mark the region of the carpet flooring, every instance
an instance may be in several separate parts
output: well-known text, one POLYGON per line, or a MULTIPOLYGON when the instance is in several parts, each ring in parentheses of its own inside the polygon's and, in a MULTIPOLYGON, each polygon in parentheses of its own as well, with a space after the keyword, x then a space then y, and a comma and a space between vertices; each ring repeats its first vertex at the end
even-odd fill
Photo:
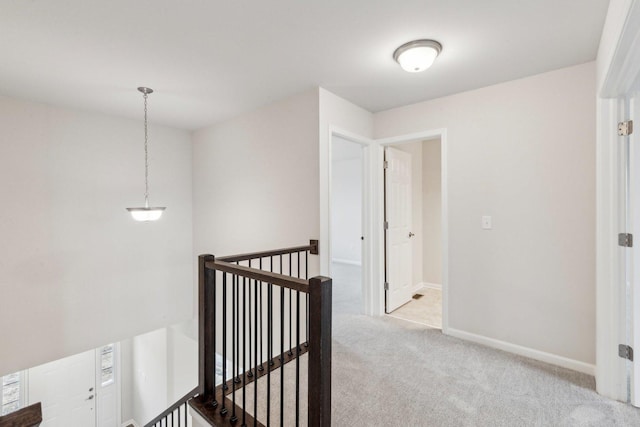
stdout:
POLYGON ((595 380, 591 376, 489 348, 444 335, 439 330, 388 317, 367 317, 352 309, 349 301, 358 300, 359 287, 358 268, 336 264, 333 269, 334 288, 333 351, 333 406, 332 417, 334 426, 551 426, 640 426, 640 409, 598 395, 595 391, 595 380))
MULTIPOLYGON (((594 391, 594 377, 443 335, 440 330, 389 317, 370 317, 360 314, 358 268, 341 265, 333 268, 334 288, 332 391, 332 426, 434 427, 569 426, 640 426, 640 409, 602 397, 594 391)), ((293 408, 295 364, 291 363, 285 366, 285 406, 293 408)), ((279 388, 272 389, 271 408, 279 408, 279 388)), ((259 403, 259 419, 265 423, 266 406, 263 398, 259 403)), ((290 411, 283 425, 295 425, 295 411, 290 411)), ((301 425, 306 425, 305 405, 301 405, 301 425)), ((272 384, 279 384, 281 378, 278 373, 272 377, 272 384)), ((275 409, 270 424, 279 425, 275 409)), ((301 372, 306 371, 306 355, 301 362, 301 372)), ((247 407, 252 408, 252 401, 247 401, 247 407)), ((257 385, 263 389, 264 382, 257 385)))

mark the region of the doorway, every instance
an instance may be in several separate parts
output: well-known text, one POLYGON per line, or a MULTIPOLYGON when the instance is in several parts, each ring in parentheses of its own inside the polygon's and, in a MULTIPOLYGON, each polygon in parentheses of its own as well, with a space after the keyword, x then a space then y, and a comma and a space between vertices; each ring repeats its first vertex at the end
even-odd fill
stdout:
POLYGON ((331 274, 333 281, 334 312, 344 314, 359 314, 364 311, 362 261, 363 219, 363 161, 364 155, 362 145, 348 140, 339 136, 333 136, 331 155, 331 246, 330 250, 331 258, 331 274))
POLYGON ((120 425, 118 413, 119 383, 116 369, 117 353, 117 345, 111 344, 95 350, 88 351, 31 368, 26 371, 27 383, 25 394, 26 405, 42 402, 43 427, 73 426, 84 427, 116 427, 120 425))
POLYGON ((385 145, 384 178, 385 244, 385 312, 392 316, 442 330, 443 299, 442 294, 443 229, 442 214, 442 145, 440 137, 429 139, 405 142, 400 144, 389 144, 385 145))
POLYGON ((320 240, 328 243, 320 247, 320 266, 322 274, 334 277, 331 267, 331 214, 332 210, 331 201, 331 152, 334 138, 339 137, 361 145, 363 149, 363 183, 362 222, 363 235, 362 246, 362 287, 364 314, 378 316, 385 314, 385 298, 384 285, 385 281, 384 202, 384 176, 383 171, 384 147, 415 141, 421 141, 439 138, 441 142, 441 158, 442 200, 441 212, 442 224, 442 237, 441 241, 442 253, 441 269, 442 273, 442 332, 448 334, 448 246, 447 195, 447 129, 443 128, 429 130, 379 139, 373 139, 361 136, 331 125, 329 129, 329 137, 320 139, 320 172, 321 177, 320 206, 320 240))

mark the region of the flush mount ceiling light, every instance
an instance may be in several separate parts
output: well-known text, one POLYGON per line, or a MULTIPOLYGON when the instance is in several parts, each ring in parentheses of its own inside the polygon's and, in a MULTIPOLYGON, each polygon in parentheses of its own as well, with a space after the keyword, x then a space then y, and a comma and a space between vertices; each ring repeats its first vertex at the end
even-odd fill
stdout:
POLYGON ((396 62, 398 62, 403 69, 408 72, 420 72, 425 70, 431 66, 439 54, 442 50, 442 46, 438 41, 422 39, 408 42, 397 48, 394 52, 393 57, 396 62))
POLYGON ((127 208, 127 209, 135 220, 140 221, 154 221, 159 219, 166 208, 164 207, 149 207, 149 201, 148 166, 148 131, 147 108, 147 99, 149 94, 153 93, 152 89, 144 87, 139 87, 138 90, 143 94, 144 102, 144 131, 145 137, 144 141, 145 161, 145 207, 139 207, 127 208))

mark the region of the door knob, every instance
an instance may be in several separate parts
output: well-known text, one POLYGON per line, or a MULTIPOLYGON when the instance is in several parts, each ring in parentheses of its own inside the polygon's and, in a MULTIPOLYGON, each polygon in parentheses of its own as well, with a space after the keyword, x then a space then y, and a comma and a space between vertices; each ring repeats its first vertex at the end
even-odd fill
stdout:
POLYGON ((415 236, 415 234, 411 232, 409 234, 409 238, 411 238, 415 236))
POLYGON ((90 396, 85 400, 92 400, 94 397, 94 395, 92 395, 90 396))

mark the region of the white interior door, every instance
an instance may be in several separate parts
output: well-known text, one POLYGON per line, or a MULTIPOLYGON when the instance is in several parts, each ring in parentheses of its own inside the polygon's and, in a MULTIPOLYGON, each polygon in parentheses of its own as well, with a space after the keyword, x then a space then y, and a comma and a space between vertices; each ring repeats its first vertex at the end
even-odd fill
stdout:
MULTIPOLYGON (((640 251, 637 246, 640 242, 640 147, 640 133, 637 128, 628 138, 629 162, 628 192, 629 206, 626 213, 629 230, 634 239, 633 246, 625 249, 628 253, 626 258, 630 268, 627 269, 627 279, 630 283, 631 291, 631 301, 627 302, 627 311, 632 319, 631 332, 632 336, 629 343, 636 352, 640 351, 640 251)), ((640 407, 640 353, 633 356, 631 384, 631 403, 635 406, 640 407)), ((640 97, 636 95, 629 100, 627 117, 632 119, 636 127, 640 125, 640 97)))
POLYGON ((411 239, 412 209, 411 186, 411 154, 389 147, 385 147, 385 220, 387 225, 385 234, 386 264, 386 312, 389 313, 411 300, 412 248, 411 239))
POLYGON ((121 368, 118 362, 119 354, 119 344, 113 344, 99 348, 95 351, 96 381, 95 406, 96 404, 96 419, 97 427, 116 427, 120 426, 118 412, 118 388, 119 382, 117 369, 121 368))
POLYGON ((95 351, 90 351, 52 362, 28 370, 28 399, 30 404, 38 402, 42 403, 43 418, 42 427, 95 427, 96 423, 95 410, 95 351))

